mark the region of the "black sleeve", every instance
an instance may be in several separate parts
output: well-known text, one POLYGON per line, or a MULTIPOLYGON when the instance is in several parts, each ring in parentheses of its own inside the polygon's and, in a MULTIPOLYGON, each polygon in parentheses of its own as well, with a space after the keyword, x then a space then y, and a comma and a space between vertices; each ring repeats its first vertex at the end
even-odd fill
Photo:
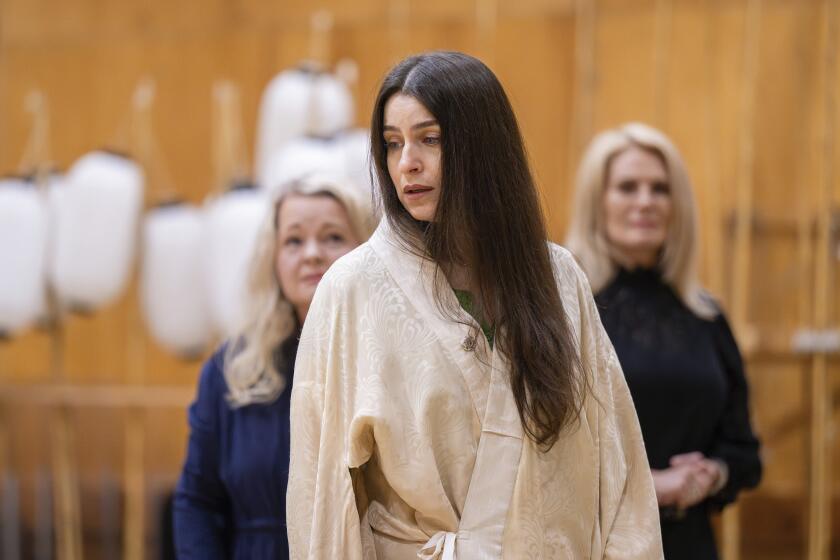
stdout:
POLYGON ((742 357, 730 327, 724 315, 720 314, 714 321, 715 337, 716 346, 726 373, 728 384, 728 392, 726 406, 716 430, 714 446, 709 456, 725 461, 729 471, 727 483, 719 492, 709 498, 710 505, 715 509, 719 510, 736 499, 738 493, 742 490, 757 486, 762 476, 762 463, 759 455, 760 443, 751 426, 749 410, 749 392, 742 357))

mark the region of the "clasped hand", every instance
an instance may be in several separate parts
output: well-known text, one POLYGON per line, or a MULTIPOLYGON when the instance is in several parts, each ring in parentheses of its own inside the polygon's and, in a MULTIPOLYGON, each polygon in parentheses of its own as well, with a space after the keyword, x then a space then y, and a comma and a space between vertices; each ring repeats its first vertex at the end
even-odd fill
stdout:
POLYGON ((684 510, 704 500, 711 492, 721 475, 719 464, 715 461, 707 458, 700 452, 692 452, 673 456, 670 460, 670 467, 662 470, 653 469, 652 472, 657 500, 660 506, 674 506, 679 510, 684 510))

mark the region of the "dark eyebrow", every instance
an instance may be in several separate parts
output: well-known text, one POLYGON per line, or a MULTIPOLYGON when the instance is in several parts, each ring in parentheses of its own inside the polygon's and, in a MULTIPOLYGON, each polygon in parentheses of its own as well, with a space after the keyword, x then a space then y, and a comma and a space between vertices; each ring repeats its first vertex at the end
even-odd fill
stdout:
MULTIPOLYGON (((426 120, 411 126, 411 129, 414 130, 435 126, 439 126, 438 120, 432 119, 430 120, 426 120)), ((393 131, 397 132, 400 130, 396 127, 391 125, 384 125, 383 130, 386 131, 393 131)))

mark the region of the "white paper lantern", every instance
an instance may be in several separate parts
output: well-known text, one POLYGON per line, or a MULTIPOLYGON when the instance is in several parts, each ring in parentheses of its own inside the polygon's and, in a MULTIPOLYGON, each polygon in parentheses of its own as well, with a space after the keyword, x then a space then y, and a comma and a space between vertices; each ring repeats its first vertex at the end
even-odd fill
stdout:
POLYGON ((0 179, 0 334, 10 335, 31 326, 41 315, 45 307, 46 257, 48 234, 47 207, 42 195, 32 183, 24 179, 0 179))
POLYGON ((185 204, 174 204, 153 209, 145 215, 143 226, 143 252, 141 276, 141 299, 145 319, 151 335, 163 347, 179 356, 190 357, 201 354, 211 340, 212 332, 204 279, 204 233, 203 214, 199 209, 185 204))
POLYGON ((205 212, 205 275, 211 320, 218 331, 225 336, 232 336, 243 320, 247 281, 258 233, 268 209, 268 202, 262 191, 254 189, 241 189, 231 191, 208 202, 205 212))
POLYGON ((352 94, 345 83, 332 74, 324 73, 315 75, 313 82, 315 108, 311 123, 311 128, 307 131, 310 135, 326 137, 330 137, 352 126, 354 118, 354 111, 352 94))
POLYGON ((370 135, 368 130, 362 129, 353 129, 340 134, 335 140, 338 145, 343 161, 344 174, 367 196, 371 196, 372 185, 370 171, 370 135))
POLYGON ((293 139, 305 136, 329 137, 353 124, 353 102, 351 93, 345 84, 333 75, 302 69, 283 71, 268 84, 261 99, 257 125, 257 139, 255 147, 255 174, 258 185, 270 188, 270 169, 277 152, 293 139))
POLYGON ((291 181, 315 172, 326 172, 335 175, 345 175, 345 155, 340 145, 336 141, 317 138, 301 138, 289 142, 279 150, 271 161, 263 184, 267 192, 275 196, 291 181))
POLYGON ((143 175, 139 165, 124 157, 106 152, 92 152, 77 160, 68 172, 64 187, 55 195, 53 250, 50 268, 51 279, 61 302, 67 307, 89 311, 108 304, 121 294, 127 282, 134 257, 138 222, 143 200, 143 175))

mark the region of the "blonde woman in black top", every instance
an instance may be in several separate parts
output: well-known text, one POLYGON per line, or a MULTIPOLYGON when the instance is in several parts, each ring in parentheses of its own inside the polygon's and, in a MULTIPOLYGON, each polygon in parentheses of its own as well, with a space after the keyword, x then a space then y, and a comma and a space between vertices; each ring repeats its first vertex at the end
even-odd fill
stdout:
POLYGON ((665 557, 669 559, 717 559, 709 515, 735 500, 740 490, 757 486, 761 476, 759 443, 750 425, 747 382, 740 353, 722 310, 701 288, 696 275, 697 239, 696 213, 689 179, 682 158, 671 142, 660 131, 634 122, 599 134, 589 145, 579 169, 571 223, 567 244, 589 277, 603 323, 621 362, 638 414, 660 508, 665 557))

